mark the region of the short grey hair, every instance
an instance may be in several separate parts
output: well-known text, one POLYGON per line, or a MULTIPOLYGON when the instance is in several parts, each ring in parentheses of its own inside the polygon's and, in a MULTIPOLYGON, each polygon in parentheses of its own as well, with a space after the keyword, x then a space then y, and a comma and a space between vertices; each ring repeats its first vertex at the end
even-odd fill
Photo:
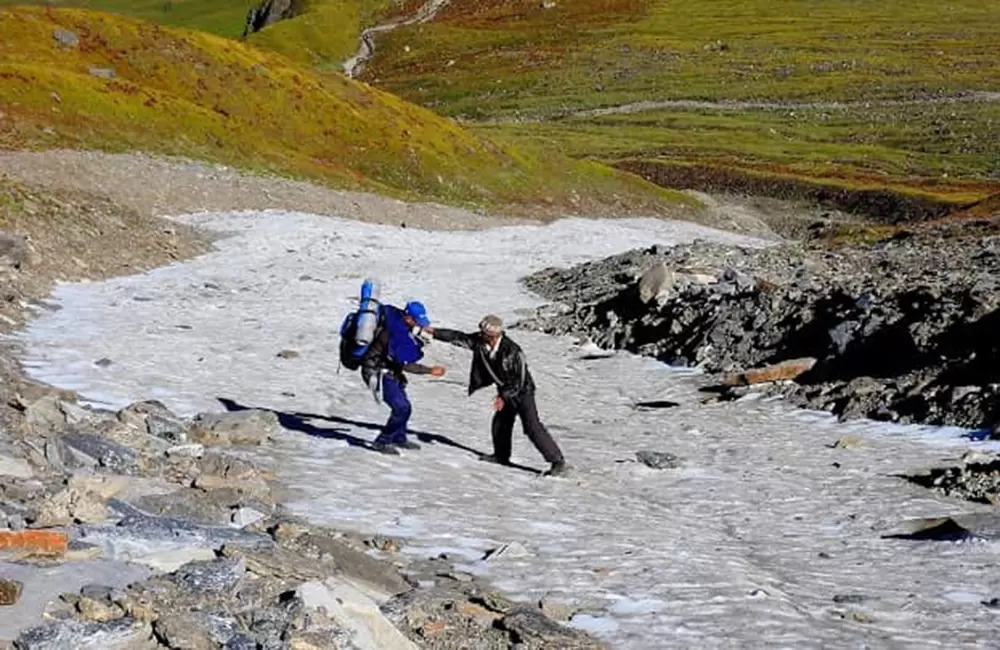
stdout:
POLYGON ((491 314, 484 317, 479 323, 479 331, 489 336, 497 336, 501 334, 503 330, 503 321, 497 316, 491 314))

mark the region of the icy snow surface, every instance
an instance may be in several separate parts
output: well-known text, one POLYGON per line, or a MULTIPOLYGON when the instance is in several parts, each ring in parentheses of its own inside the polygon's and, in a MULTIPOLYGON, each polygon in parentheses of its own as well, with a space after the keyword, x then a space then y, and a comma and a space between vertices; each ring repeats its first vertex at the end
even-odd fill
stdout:
MULTIPOLYGON (((93 402, 116 407, 141 398, 157 398, 185 414, 222 409, 216 398, 280 410, 289 431, 271 452, 281 475, 304 495, 293 508, 321 523, 409 538, 403 551, 418 556, 445 552, 521 600, 547 595, 584 608, 572 624, 594 631, 618 648, 701 647, 987 647, 996 644, 996 613, 979 602, 1000 595, 996 547, 990 543, 907 542, 880 538, 908 517, 947 515, 977 507, 943 499, 891 475, 958 457, 969 445, 956 430, 837 423, 830 417, 763 400, 702 404, 695 375, 625 354, 601 356, 569 339, 512 332, 525 349, 539 387, 540 412, 577 471, 570 479, 548 479, 479 462, 472 450, 488 451, 489 393, 465 396, 469 353, 435 342, 426 359, 449 367, 446 379, 412 378, 413 431, 435 436, 421 450, 390 459, 355 444, 373 438, 387 411, 372 400, 355 373, 337 373, 337 331, 365 275, 374 272, 385 284, 383 296, 399 304, 410 298, 422 299, 439 325, 471 329, 483 314, 491 311, 509 319, 541 302, 517 286, 518 277, 545 266, 569 264, 655 243, 669 244, 702 237, 738 242, 740 238, 678 222, 565 220, 546 227, 512 227, 483 232, 444 233, 378 226, 294 212, 198 214, 182 220, 233 233, 210 255, 138 276, 57 288, 54 299, 61 309, 43 314, 25 335, 26 360, 35 378, 78 391, 93 402), (632 462, 641 449, 672 452, 684 459, 682 468, 656 471, 632 462), (509 541, 520 541, 529 554, 482 562, 483 552, 509 541), (850 433, 865 438, 861 449, 831 449, 830 442, 850 433), (635 408, 635 400, 677 400, 673 410, 635 408), (278 358, 283 349, 297 350, 301 358, 278 358), (114 362, 105 368, 93 363, 105 356, 114 362)), ((543 461, 517 431, 514 460, 542 469, 543 461)))

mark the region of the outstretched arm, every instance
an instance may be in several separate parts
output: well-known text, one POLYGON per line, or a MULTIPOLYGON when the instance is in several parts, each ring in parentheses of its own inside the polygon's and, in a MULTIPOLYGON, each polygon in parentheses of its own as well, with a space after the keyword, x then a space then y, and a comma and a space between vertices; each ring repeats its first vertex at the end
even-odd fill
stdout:
POLYGON ((428 366, 417 363, 411 363, 402 365, 402 370, 412 374, 442 376, 446 373, 444 367, 436 365, 434 366, 428 366))
POLYGON ((473 349, 478 338, 477 334, 469 334, 456 330, 444 328, 424 328, 424 331, 432 335, 434 339, 460 347, 467 349, 473 349))

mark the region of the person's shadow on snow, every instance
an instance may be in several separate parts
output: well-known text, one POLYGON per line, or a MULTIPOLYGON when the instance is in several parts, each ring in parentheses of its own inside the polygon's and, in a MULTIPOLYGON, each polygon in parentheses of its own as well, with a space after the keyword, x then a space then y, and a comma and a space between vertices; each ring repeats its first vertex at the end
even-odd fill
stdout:
MULTIPOLYGON (((284 412, 271 409, 243 405, 229 398, 216 397, 227 411, 232 412, 250 410, 260 410, 269 411, 275 414, 283 428, 319 438, 342 440, 353 446, 373 451, 371 442, 350 434, 348 429, 337 427, 318 427, 307 422, 313 420, 320 420, 362 429, 381 431, 381 424, 350 419, 334 415, 324 415, 296 412, 284 412)), ((447 436, 438 434, 412 430, 408 431, 424 444, 440 444, 462 450, 483 459, 487 453, 463 444, 447 436)), ((537 469, 513 463, 508 467, 536 474, 541 473, 537 469)))
POLYGON ((372 450, 371 443, 368 441, 350 434, 347 429, 332 427, 318 427, 308 423, 306 419, 312 419, 312 416, 284 412, 266 408, 243 405, 229 398, 217 397, 217 399, 228 412, 234 412, 252 410, 268 411, 275 414, 281 426, 287 430, 300 432, 310 436, 327 439, 332 439, 345 441, 351 446, 372 450))

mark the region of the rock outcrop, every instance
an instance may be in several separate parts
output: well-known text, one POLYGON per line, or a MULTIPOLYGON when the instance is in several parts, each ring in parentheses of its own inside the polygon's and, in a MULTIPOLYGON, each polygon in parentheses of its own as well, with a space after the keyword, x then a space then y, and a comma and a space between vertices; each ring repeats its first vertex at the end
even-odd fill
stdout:
POLYGON ((548 332, 581 334, 602 347, 620 349, 651 356, 673 365, 694 366, 722 375, 718 383, 731 385, 722 395, 731 397, 762 388, 785 395, 797 404, 831 411, 843 417, 864 417, 901 422, 957 425, 971 428, 992 427, 1000 415, 1000 238, 950 235, 944 230, 901 235, 875 245, 832 249, 800 244, 760 249, 742 249, 699 243, 671 249, 652 247, 567 269, 547 269, 524 280, 528 288, 556 302, 520 325, 548 332))

